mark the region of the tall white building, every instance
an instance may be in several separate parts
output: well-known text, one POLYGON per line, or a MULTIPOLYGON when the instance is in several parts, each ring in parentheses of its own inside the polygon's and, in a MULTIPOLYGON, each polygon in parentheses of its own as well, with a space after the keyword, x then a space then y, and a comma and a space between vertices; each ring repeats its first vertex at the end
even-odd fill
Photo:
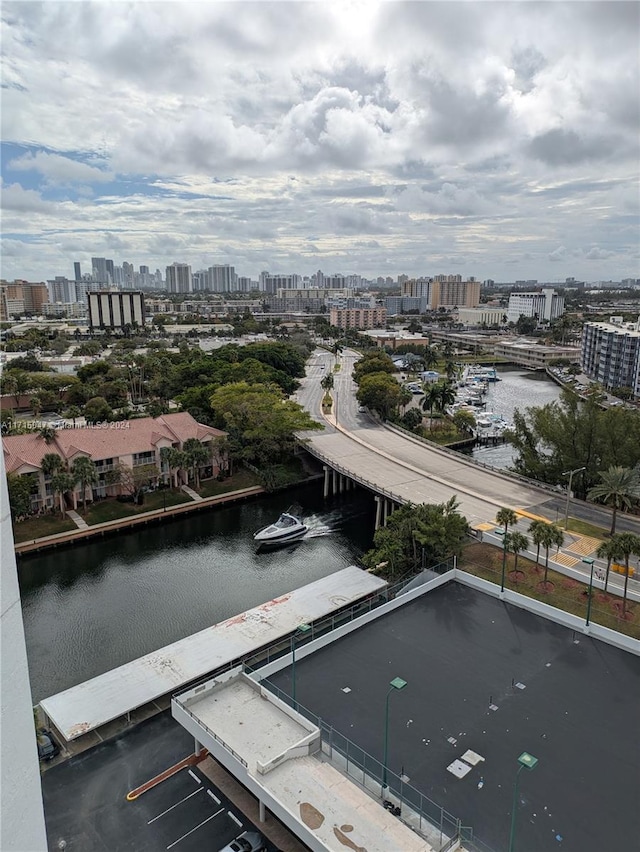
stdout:
POLYGON ((171 293, 188 293, 192 292, 192 275, 190 265, 175 262, 170 266, 166 266, 166 288, 171 293))
POLYGON ((539 292, 531 292, 512 293, 509 298, 507 313, 508 321, 516 323, 521 316, 537 318, 538 324, 549 323, 564 314, 564 296, 556 293, 552 288, 544 288, 539 292))
POLYGON ((0 671, 0 725, 2 732, 0 740, 0 796, 1 800, 0 847, 4 852, 24 852, 28 850, 47 850, 47 842, 37 748, 22 615, 4 462, 4 454, 0 454, 0 563, 2 591, 2 605, 0 619, 0 645, 2 652, 0 671))
POLYGON ((236 288, 236 278, 235 267, 228 265, 216 265, 209 267, 208 271, 209 281, 209 289, 214 292, 223 293, 234 292, 236 288))

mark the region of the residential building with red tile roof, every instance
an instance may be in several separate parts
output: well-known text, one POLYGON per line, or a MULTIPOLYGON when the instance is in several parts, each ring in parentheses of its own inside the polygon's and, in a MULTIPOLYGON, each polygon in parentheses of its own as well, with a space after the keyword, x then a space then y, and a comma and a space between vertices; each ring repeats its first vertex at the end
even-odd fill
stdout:
MULTIPOLYGON (((133 468, 154 465, 158 473, 151 472, 149 484, 154 486, 161 479, 173 478, 176 485, 186 481, 186 471, 172 470, 161 459, 162 448, 182 450, 186 440, 195 438, 204 445, 226 436, 225 432, 199 423, 186 411, 161 416, 111 422, 57 430, 50 440, 35 432, 2 438, 6 473, 31 476, 33 480, 32 510, 52 508, 55 496, 52 491, 50 478, 42 472, 42 458, 48 454, 58 455, 69 470, 78 457, 87 457, 95 463, 99 476, 98 484, 93 487, 91 496, 87 490, 87 498, 117 495, 121 486, 109 484, 108 473, 121 466, 133 468)), ((202 466, 201 478, 218 475, 217 455, 212 452, 209 461, 202 466)), ((78 484, 71 496, 74 509, 81 497, 78 484)))

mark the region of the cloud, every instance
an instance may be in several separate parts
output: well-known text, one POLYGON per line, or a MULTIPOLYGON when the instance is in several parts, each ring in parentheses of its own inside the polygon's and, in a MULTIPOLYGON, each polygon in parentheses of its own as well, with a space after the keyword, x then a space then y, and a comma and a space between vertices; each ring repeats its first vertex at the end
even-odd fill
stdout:
POLYGON ((553 251, 549 253, 548 258, 550 261, 555 262, 564 261, 568 259, 568 252, 565 246, 561 245, 553 251))
MULTIPOLYGON (((14 183, 8 186, 3 185, 1 194, 2 206, 4 210, 22 213, 38 213, 49 212, 53 210, 54 205, 43 200, 39 192, 32 190, 26 190, 18 183, 14 183)), ((6 218, 5 220, 5 230, 6 228, 6 218)))
POLYGON ((605 260, 614 255, 616 253, 602 249, 594 245, 585 255, 586 260, 605 260))
POLYGON ((9 162, 9 169, 16 171, 26 171, 33 170, 43 175, 50 183, 67 185, 73 183, 89 184, 109 182, 114 179, 114 174, 107 170, 57 154, 49 153, 41 150, 36 152, 29 152, 9 162))

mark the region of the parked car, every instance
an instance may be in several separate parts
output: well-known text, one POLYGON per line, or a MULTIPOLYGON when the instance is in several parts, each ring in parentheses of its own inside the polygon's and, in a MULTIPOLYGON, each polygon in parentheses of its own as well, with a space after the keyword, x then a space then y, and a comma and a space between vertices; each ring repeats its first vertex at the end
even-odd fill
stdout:
POLYGON ((60 751, 60 749, 49 730, 42 728, 38 728, 37 735, 38 755, 40 761, 46 760, 47 761, 52 759, 58 755, 60 751))
POLYGON ((251 832, 247 831, 240 835, 218 852, 265 852, 266 848, 265 841, 261 834, 257 832, 251 832))

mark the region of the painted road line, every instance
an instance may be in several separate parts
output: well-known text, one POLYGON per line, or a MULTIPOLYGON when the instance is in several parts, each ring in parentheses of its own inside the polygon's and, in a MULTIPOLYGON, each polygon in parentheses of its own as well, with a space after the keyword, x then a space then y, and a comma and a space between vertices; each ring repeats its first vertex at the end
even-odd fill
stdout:
POLYGON ((243 823, 230 811, 228 811, 228 815, 239 827, 243 827, 243 823))
POLYGON ((171 806, 164 811, 153 818, 147 822, 148 825, 152 823, 161 817, 168 813, 176 807, 201 792, 203 788, 199 788, 199 789, 193 792, 171 806))
POLYGON ((175 846, 184 839, 204 825, 224 811, 224 808, 222 808, 213 814, 172 843, 165 848, 168 850, 175 846))
POLYGON ((222 802, 216 797, 212 791, 208 789, 207 793, 218 805, 222 802))
POLYGON ((190 770, 189 768, 188 773, 199 785, 203 783, 202 782, 200 778, 196 775, 195 775, 191 769, 190 770))

